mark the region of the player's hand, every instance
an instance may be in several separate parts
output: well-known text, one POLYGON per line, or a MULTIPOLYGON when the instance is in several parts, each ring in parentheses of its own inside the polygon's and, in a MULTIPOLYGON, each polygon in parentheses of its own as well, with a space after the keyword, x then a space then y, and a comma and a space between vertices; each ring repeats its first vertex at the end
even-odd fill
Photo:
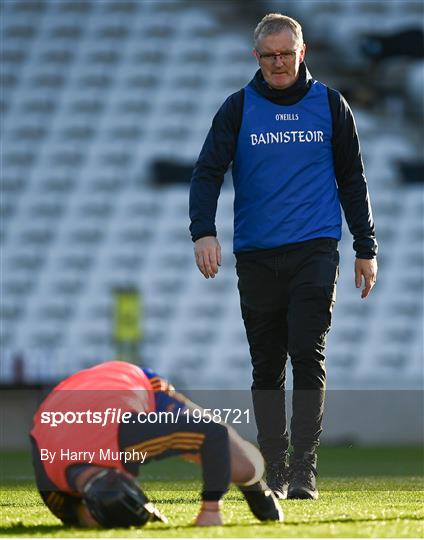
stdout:
POLYGON ((212 236, 207 236, 197 240, 194 245, 194 252, 197 266, 206 279, 215 277, 218 272, 218 268, 221 264, 221 247, 216 237, 212 236))
POLYGON ((195 521, 195 526, 218 526, 223 525, 223 521, 221 513, 221 501, 204 501, 197 517, 195 521))
POLYGON ((360 288, 362 284, 362 276, 365 281, 365 285, 360 297, 363 299, 367 297, 374 286, 376 282, 377 274, 378 267, 376 258, 370 259, 363 259, 355 258, 355 282, 356 288, 360 288))

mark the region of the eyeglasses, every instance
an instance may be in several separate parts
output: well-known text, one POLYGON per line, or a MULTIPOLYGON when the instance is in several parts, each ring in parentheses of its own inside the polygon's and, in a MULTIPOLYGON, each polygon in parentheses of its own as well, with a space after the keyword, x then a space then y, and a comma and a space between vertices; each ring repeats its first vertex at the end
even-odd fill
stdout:
POLYGON ((278 58, 284 61, 289 61, 294 59, 296 55, 297 51, 298 50, 291 50, 287 51, 274 53, 261 53, 257 51, 260 59, 264 61, 269 63, 274 62, 276 62, 278 58))

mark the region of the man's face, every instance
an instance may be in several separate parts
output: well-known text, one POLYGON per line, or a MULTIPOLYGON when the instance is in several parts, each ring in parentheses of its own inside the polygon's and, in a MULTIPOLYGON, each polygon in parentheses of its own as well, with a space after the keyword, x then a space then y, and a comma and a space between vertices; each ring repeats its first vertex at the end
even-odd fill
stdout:
POLYGON ((270 87, 280 90, 287 88, 294 84, 298 76, 300 63, 304 60, 306 46, 297 43, 293 32, 288 28, 278 33, 269 35, 264 37, 259 41, 257 49, 253 49, 253 54, 257 59, 265 80, 270 87))

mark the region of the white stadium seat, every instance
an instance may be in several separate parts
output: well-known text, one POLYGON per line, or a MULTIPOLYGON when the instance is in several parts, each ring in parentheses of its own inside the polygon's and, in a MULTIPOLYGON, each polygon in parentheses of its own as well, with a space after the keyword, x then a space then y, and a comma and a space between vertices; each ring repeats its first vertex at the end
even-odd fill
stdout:
MULTIPOLYGON (((141 291, 144 339, 140 349, 142 362, 182 385, 193 384, 193 373, 199 388, 221 387, 248 388, 251 376, 248 345, 242 325, 232 249, 233 190, 227 175, 218 206, 217 224, 223 251, 223 265, 216 279, 205 281, 195 266, 188 228, 188 185, 155 188, 149 180, 152 161, 165 157, 193 164, 216 111, 228 95, 247 83, 256 69, 248 38, 225 26, 200 4, 194 9, 179 6, 180 2, 48 2, 41 12, 30 2, 8 2, 4 12, 6 81, 2 183, 2 254, 4 259, 2 328, 5 350, 0 382, 13 382, 13 358, 18 352, 25 358, 25 377, 28 382, 53 381, 78 369, 115 356, 112 334, 113 289, 127 284, 141 291)), ((329 388, 364 386, 412 388, 420 383, 423 336, 422 186, 402 186, 395 161, 415 156, 414 142, 404 134, 382 130, 381 117, 361 107, 354 110, 361 138, 381 250, 381 277, 370 299, 363 303, 353 283, 352 241, 345 224, 341 248, 341 270, 332 330, 328 338, 329 388)), ((401 15, 405 21, 417 16, 413 2, 394 1, 370 5, 354 0, 341 2, 297 1, 286 3, 298 13, 315 11, 310 37, 316 39, 329 27, 322 20, 331 20, 335 39, 342 33, 355 36, 374 27, 377 18, 390 29, 401 15)), ((422 65, 410 69, 411 95, 417 98, 422 65)))

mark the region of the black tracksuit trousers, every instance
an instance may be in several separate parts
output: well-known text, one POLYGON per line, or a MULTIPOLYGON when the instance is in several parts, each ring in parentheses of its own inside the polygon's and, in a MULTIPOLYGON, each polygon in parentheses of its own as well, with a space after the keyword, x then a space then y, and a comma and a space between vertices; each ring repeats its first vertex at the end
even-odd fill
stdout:
POLYGON ((339 254, 337 248, 337 239, 319 238, 288 246, 278 254, 237 256, 237 270, 242 314, 250 349, 253 371, 252 397, 258 432, 258 443, 265 460, 269 462, 281 459, 289 446, 285 405, 285 390, 286 366, 288 355, 291 359, 293 374, 293 413, 291 421, 291 443, 296 454, 315 451, 322 431, 326 376, 324 361, 326 335, 330 329, 332 310, 335 300, 336 283, 339 270, 339 254))

